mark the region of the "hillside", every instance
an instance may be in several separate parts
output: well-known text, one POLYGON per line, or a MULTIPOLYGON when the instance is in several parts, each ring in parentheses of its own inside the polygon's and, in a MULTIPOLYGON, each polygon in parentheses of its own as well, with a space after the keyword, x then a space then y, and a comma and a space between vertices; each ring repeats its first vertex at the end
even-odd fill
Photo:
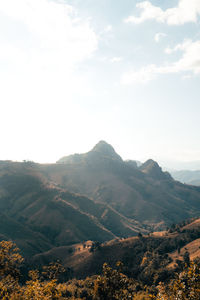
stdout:
POLYGON ((119 155, 114 150, 112 146, 101 140, 92 150, 84 154, 77 154, 65 157, 58 161, 56 165, 40 165, 40 172, 48 179, 67 189, 72 192, 82 194, 90 198, 95 202, 105 203, 126 217, 136 220, 153 229, 157 228, 161 229, 168 225, 172 224, 193 216, 198 216, 200 212, 200 188, 182 184, 174 180, 168 172, 163 172, 159 165, 154 160, 149 160, 139 167, 134 163, 123 161, 119 155))
POLYGON ((56 246, 69 245, 87 240, 98 240, 101 242, 115 238, 118 236, 125 236, 137 234, 138 231, 146 232, 139 223, 133 220, 130 220, 117 212, 106 204, 100 203, 95 203, 86 197, 68 192, 66 189, 63 189, 48 181, 38 171, 38 164, 5 162, 0 162, 0 208, 1 212, 0 227, 0 239, 10 239, 16 242, 18 246, 23 250, 24 255, 31 255, 48 250, 56 246))
POLYGON ((32 263, 35 265, 42 263, 51 261, 56 256, 64 265, 64 266, 73 270, 73 275, 77 278, 84 278, 96 274, 101 274, 102 266, 106 261, 113 269, 119 260, 124 264, 124 272, 129 276, 138 280, 140 280, 146 285, 157 284, 161 281, 169 280, 175 270, 179 271, 185 266, 186 251, 192 261, 200 256, 199 248, 200 246, 200 241, 199 237, 200 233, 200 219, 186 225, 183 223, 169 229, 169 230, 159 234, 155 233, 146 235, 124 239, 115 239, 105 243, 103 243, 91 251, 92 242, 90 241, 84 243, 73 245, 70 247, 61 247, 55 248, 47 252, 34 256, 32 263))
POLYGON ((22 257, 16 253, 15 245, 10 242, 2 242, 0 246, 1 258, 2 265, 1 272, 1 293, 7 299, 30 299, 30 298, 49 299, 112 299, 178 299, 180 295, 184 295, 184 299, 199 299, 199 275, 200 267, 199 248, 200 242, 198 237, 200 233, 200 219, 190 222, 182 222, 182 224, 173 225, 170 229, 159 234, 153 233, 145 236, 140 234, 136 237, 125 239, 117 239, 101 244, 95 244, 91 241, 76 244, 69 246, 58 247, 41 254, 33 256, 32 260, 22 268, 22 257), (26 280, 28 271, 34 268, 35 271, 29 272, 29 281, 26 280), (47 267, 48 262, 54 260, 56 256, 56 263, 50 263, 47 267), (65 267, 65 269, 57 260, 58 258, 65 267), (17 260, 16 264, 11 263, 16 258, 17 260), (21 281, 19 281, 17 274, 20 274, 21 281), (191 262, 194 258, 195 262, 191 262))

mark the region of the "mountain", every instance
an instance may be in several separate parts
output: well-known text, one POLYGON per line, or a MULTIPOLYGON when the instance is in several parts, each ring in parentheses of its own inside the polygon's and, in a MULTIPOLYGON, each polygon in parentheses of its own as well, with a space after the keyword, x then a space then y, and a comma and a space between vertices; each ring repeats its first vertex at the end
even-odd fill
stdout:
POLYGON ((158 180, 163 180, 172 179, 170 174, 167 172, 163 172, 161 168, 158 164, 158 163, 151 159, 150 159, 145 162, 145 163, 140 166, 140 170, 146 174, 147 174, 151 177, 158 180))
POLYGON ((174 180, 168 173, 164 172, 155 161, 149 160, 139 167, 135 163, 124 161, 115 151, 113 147, 104 141, 100 141, 92 150, 86 153, 64 157, 55 164, 38 164, 31 162, 24 162, 0 161, 0 210, 1 214, 0 225, 0 239, 12 239, 22 249, 25 256, 36 255, 51 251, 60 247, 67 247, 79 243, 83 243, 89 240, 103 242, 110 240, 135 236, 139 233, 146 234, 151 231, 160 230, 180 221, 200 214, 200 187, 186 185, 174 180))
POLYGON ((174 179, 179 181, 183 183, 194 185, 200 186, 200 170, 193 171, 191 170, 183 170, 181 171, 172 171, 171 174, 174 179))
POLYGON ((29 256, 38 253, 46 251, 58 246, 69 245, 88 240, 97 240, 101 242, 121 236, 135 235, 140 231, 146 232, 139 223, 134 220, 130 220, 116 211, 111 207, 103 203, 96 203, 87 197, 75 194, 68 191, 49 181, 41 174, 39 165, 30 163, 0 162, 0 228, 0 239, 13 240, 23 250, 23 254, 29 256))
POLYGON ((141 166, 143 164, 139 161, 135 160, 126 160, 125 162, 130 165, 134 166, 136 168, 141 166))
POLYGON ((68 164, 68 163, 75 164, 83 163, 84 162, 95 163, 95 164, 108 161, 121 161, 122 163, 122 158, 117 154, 112 146, 104 141, 100 141, 99 143, 95 145, 93 149, 87 153, 83 154, 76 154, 64 157, 58 160, 57 163, 61 163, 68 164))
POLYGON ((199 214, 200 210, 200 188, 184 185, 174 180, 168 172, 163 172, 159 165, 154 160, 149 160, 137 168, 135 163, 124 161, 121 158, 110 145, 105 142, 101 141, 88 153, 65 157, 58 161, 56 165, 42 166, 40 170, 46 175, 48 179, 53 181, 64 188, 66 188, 72 192, 80 193, 90 198, 95 202, 105 203, 129 219, 133 219, 143 223, 143 225, 154 228, 158 227, 161 228, 174 222, 178 222, 182 220, 199 214))

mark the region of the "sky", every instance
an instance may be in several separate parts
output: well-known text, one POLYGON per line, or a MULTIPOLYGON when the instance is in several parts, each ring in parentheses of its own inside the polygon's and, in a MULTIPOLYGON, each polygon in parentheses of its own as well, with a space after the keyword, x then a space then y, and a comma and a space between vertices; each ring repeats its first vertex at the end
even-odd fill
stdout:
POLYGON ((0 133, 1 139, 0 160, 30 160, 42 163, 57 161, 60 157, 74 153, 88 152, 99 140, 104 140, 111 144, 123 159, 134 159, 142 161, 152 158, 164 165, 169 166, 176 162, 200 161, 200 135, 199 131, 200 97, 200 0, 152 0, 146 1, 130 0, 0 0, 0 133))

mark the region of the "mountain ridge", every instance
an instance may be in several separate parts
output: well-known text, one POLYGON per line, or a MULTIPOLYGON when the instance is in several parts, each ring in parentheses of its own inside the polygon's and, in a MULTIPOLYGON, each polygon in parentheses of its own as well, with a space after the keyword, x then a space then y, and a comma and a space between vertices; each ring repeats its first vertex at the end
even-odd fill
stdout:
POLYGON ((78 153, 67 156, 65 156, 58 160, 56 163, 79 163, 84 160, 88 161, 98 159, 104 160, 103 159, 109 160, 107 159, 116 160, 122 161, 122 158, 117 154, 112 146, 106 142, 102 140, 101 140, 88 152, 87 153, 79 154, 78 153))
POLYGON ((8 231, 6 226, 0 232, 0 237, 15 240, 27 255, 31 253, 35 255, 41 252, 48 251, 52 248, 66 246, 90 240, 97 240, 101 242, 113 239, 134 236, 141 232, 145 234, 152 231, 165 229, 169 225, 200 214, 200 188, 180 183, 164 172, 155 161, 149 160, 139 167, 132 162, 123 161, 121 157, 116 153, 113 147, 102 140, 91 151, 80 155, 78 159, 69 159, 63 163, 47 164, 38 164, 31 162, 24 162, 0 161, 0 208, 3 215, 4 224, 12 223, 13 230, 8 231), (24 243, 22 236, 17 235, 24 225, 24 236, 29 232, 29 236, 24 243), (40 246, 37 250, 37 236, 40 241, 40 246))
POLYGON ((67 160, 62 164, 61 160, 59 164, 63 173, 62 180, 55 176, 54 171, 49 166, 49 176, 59 184, 74 192, 86 195, 95 201, 106 203, 112 206, 119 212, 129 218, 133 218, 137 220, 141 220, 149 225, 155 224, 163 221, 169 224, 175 221, 179 221, 183 218, 188 218, 191 213, 195 211, 189 208, 191 204, 199 207, 198 201, 194 202, 198 197, 199 190, 179 183, 174 180, 168 172, 163 172, 158 163, 150 159, 138 167, 133 161, 126 162, 121 159, 110 159, 102 155, 96 148, 103 146, 109 147, 110 145, 103 141, 99 143, 90 151, 84 154, 80 154, 81 159, 76 163, 67 160), (193 204, 184 197, 187 191, 191 196, 193 204), (96 156, 90 156, 90 153, 95 153, 96 156), (168 209, 172 211, 169 215, 168 209))
POLYGON ((151 159, 149 159, 139 167, 140 170, 145 173, 156 179, 160 180, 165 179, 172 179, 171 174, 167 172, 163 172, 162 169, 157 162, 151 159))
POLYGON ((119 236, 135 235, 140 231, 146 232, 138 222, 131 220, 120 214, 111 207, 102 203, 96 203, 85 196, 72 193, 48 180, 40 171, 40 166, 36 164, 8 162, 4 162, 0 164, 0 207, 2 217, 0 221, 1 226, 0 233, 3 239, 9 239, 14 240, 23 251, 25 256, 38 253, 37 244, 39 243, 45 246, 38 251, 44 251, 56 246, 68 245, 90 239, 103 241, 115 238, 119 236), (22 240, 24 235, 25 241, 22 240))

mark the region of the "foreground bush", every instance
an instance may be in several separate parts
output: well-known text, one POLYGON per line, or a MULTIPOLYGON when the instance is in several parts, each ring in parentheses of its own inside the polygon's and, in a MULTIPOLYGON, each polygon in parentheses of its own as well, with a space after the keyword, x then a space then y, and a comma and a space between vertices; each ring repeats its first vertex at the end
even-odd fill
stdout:
POLYGON ((179 274, 178 274, 176 279, 172 280, 169 285, 165 286, 162 282, 158 287, 158 291, 159 289, 158 296, 154 299, 165 300, 169 300, 173 299, 184 300, 188 299, 189 300, 196 300, 200 299, 200 264, 198 263, 191 262, 188 266, 186 265, 184 270, 179 274))

